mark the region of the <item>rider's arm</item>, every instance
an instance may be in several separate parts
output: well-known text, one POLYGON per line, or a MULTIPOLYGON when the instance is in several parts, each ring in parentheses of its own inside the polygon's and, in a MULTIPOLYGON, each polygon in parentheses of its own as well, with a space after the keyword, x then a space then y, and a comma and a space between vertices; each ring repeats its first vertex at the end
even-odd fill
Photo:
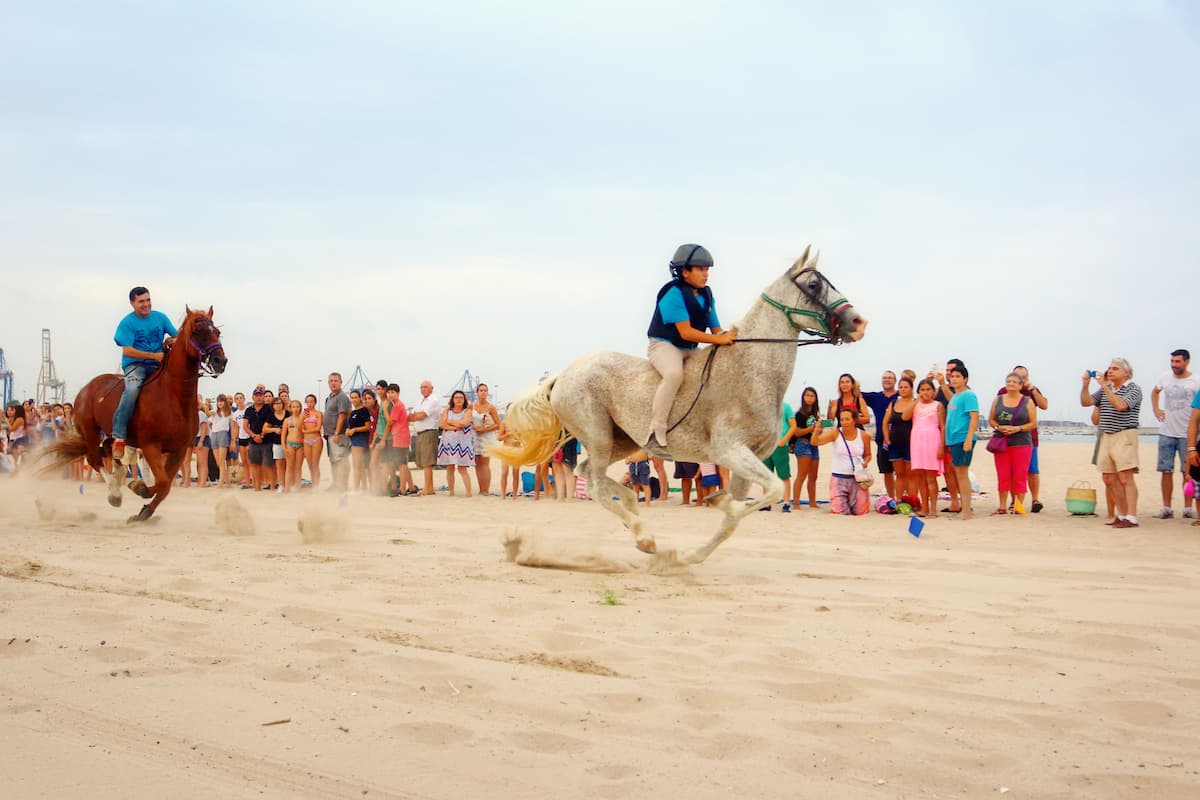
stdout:
POLYGON ((714 329, 713 333, 696 330, 689 321, 674 323, 680 337, 686 341, 698 343, 721 344, 731 344, 737 335, 733 332, 726 332, 719 328, 714 329))
POLYGON ((163 357, 163 352, 153 352, 143 351, 130 346, 122 346, 121 351, 124 356, 137 359, 161 361, 163 357))

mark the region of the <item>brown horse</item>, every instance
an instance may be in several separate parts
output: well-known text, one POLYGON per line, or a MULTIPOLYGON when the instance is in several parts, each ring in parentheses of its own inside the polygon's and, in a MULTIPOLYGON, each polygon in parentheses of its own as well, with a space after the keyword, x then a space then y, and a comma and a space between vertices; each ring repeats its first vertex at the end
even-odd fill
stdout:
MULTIPOLYGON (((173 346, 165 350, 161 366, 145 380, 127 430, 127 454, 136 446, 155 477, 152 490, 138 479, 130 483, 129 488, 144 498, 152 498, 129 522, 148 520, 169 492, 187 449, 192 446, 198 429, 197 385, 201 370, 213 375, 220 375, 227 365, 219 330, 212 322, 212 307, 206 312, 188 309, 173 346)), ((77 395, 74 406, 78 433, 59 440, 45 449, 42 457, 51 460, 41 471, 48 473, 80 457, 86 457, 92 468, 104 474, 104 458, 111 456, 111 435, 112 419, 124 389, 123 375, 103 374, 91 380, 77 395)), ((109 503, 118 508, 122 503, 121 484, 125 470, 121 462, 115 462, 108 476, 109 503)))

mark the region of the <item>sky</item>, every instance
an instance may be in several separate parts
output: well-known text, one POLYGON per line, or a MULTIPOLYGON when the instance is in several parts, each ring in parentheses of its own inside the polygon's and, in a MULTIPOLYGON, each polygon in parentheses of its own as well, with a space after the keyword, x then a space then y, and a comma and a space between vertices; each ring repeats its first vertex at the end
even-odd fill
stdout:
POLYGON ((994 393, 1013 364, 1025 364, 1052 404, 1042 418, 1084 420, 1079 375, 1124 355, 1148 391, 1180 346, 1200 353, 1193 276, 1200 248, 1200 14, 1194 4, 1169 2, 794 3, 790 2, 205 2, 7 3, 0 35, 7 68, 0 74, 0 341, 20 398, 35 395, 43 327, 52 331, 54 361, 70 397, 96 373, 116 370, 120 354, 110 339, 135 284, 150 287, 156 308, 178 321, 187 306, 215 309, 230 361, 226 375, 200 384, 206 396, 288 381, 294 392, 319 390, 330 370, 396 381, 410 400, 425 377, 446 392, 467 369, 490 383, 502 403, 591 350, 644 353, 649 315, 676 245, 698 241, 716 257, 710 280, 723 323, 735 322, 810 243, 821 251, 821 268, 871 323, 859 344, 800 349, 789 401, 811 383, 828 400, 842 371, 875 390, 881 372, 963 358, 977 390, 994 393))

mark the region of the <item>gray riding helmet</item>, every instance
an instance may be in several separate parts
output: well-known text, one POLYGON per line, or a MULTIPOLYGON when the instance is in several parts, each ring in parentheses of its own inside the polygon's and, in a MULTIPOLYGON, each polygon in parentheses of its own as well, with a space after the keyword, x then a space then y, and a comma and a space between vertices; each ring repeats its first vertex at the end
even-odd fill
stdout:
POLYGON ((698 244, 684 244, 679 246, 670 262, 669 267, 671 274, 678 276, 681 270, 686 267, 712 267, 714 262, 711 253, 704 247, 698 244))

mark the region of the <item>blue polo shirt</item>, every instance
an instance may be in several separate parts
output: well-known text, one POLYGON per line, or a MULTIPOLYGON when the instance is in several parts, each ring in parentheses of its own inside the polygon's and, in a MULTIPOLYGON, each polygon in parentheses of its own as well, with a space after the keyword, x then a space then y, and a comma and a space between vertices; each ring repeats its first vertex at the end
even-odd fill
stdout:
MULTIPOLYGON (((689 316, 681 290, 677 287, 671 287, 659 302, 658 306, 664 323, 668 325, 689 321, 689 316)), ((708 326, 709 330, 721 327, 715 308, 715 300, 712 308, 708 309, 708 326)), ((701 295, 696 295, 696 300, 703 309, 707 300, 701 295)))
MULTIPOLYGON (((114 342, 120 347, 132 347, 141 351, 154 353, 162 352, 164 337, 177 335, 177 330, 165 314, 152 309, 145 319, 132 311, 121 320, 114 335, 114 342)), ((121 365, 123 370, 134 364, 145 363, 158 363, 151 360, 135 358, 123 355, 121 365)))

